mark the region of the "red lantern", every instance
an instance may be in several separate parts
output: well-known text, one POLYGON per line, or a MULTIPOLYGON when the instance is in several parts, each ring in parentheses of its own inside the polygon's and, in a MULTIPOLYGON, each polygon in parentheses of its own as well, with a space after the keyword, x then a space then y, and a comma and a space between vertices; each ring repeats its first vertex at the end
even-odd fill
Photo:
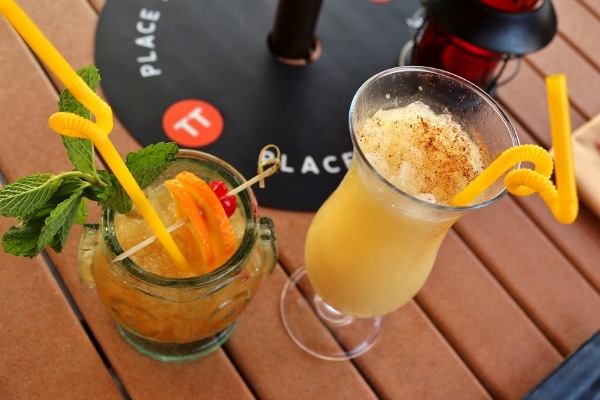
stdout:
POLYGON ((490 93, 494 90, 508 60, 517 59, 546 45, 551 41, 557 30, 556 16, 551 0, 421 0, 426 18, 416 31, 412 46, 412 51, 402 63, 435 67, 454 73, 471 81, 490 93))

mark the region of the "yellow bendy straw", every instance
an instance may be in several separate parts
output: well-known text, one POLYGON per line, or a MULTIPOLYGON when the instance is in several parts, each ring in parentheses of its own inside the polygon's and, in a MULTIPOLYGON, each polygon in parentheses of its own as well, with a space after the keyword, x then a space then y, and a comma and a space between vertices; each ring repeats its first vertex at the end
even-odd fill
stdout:
POLYGON ((113 127, 112 112, 109 106, 89 88, 51 43, 17 4, 11 0, 0 0, 0 11, 43 62, 51 69, 71 93, 76 98, 93 113, 96 119, 96 123, 71 113, 57 113, 51 116, 49 122, 52 129, 63 135, 88 138, 93 142, 102 156, 167 252, 179 268, 187 271, 191 270, 188 263, 138 185, 118 153, 108 136, 113 127))
POLYGON ((557 220, 565 225, 571 223, 576 219, 578 212, 578 202, 574 171, 574 164, 571 141, 571 129, 569 113, 566 78, 564 74, 556 74, 546 78, 548 105, 550 119, 552 140, 555 157, 554 161, 556 180, 556 188, 550 178, 553 168, 553 162, 549 153, 541 147, 536 145, 521 145, 506 150, 460 193, 453 199, 452 204, 456 206, 467 206, 488 187, 496 180, 506 173, 504 181, 507 190, 514 195, 524 196, 537 192, 542 198, 557 220), (526 161, 533 163, 535 169, 516 169, 506 172, 518 163, 526 161))
POLYGON ((98 125, 106 132, 111 132, 113 125, 112 112, 109 106, 99 98, 97 94, 89 88, 85 82, 72 68, 21 8, 13 0, 0 0, 0 11, 6 18, 39 58, 48 66, 71 93, 94 114, 98 125))
POLYGON ((560 216, 556 218, 563 223, 569 223, 575 220, 578 213, 578 199, 576 186, 575 173, 571 135, 571 124, 569 110, 569 106, 567 84, 567 80, 565 74, 557 74, 546 78, 548 102, 548 106, 551 124, 551 130, 554 153, 556 182, 558 190, 558 205, 560 216))

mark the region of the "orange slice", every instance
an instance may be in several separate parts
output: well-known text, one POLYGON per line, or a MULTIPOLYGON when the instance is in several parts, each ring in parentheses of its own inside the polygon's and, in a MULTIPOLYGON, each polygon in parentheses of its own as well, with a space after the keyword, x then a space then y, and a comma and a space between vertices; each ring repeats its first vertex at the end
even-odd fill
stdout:
POLYGON ((189 218, 191 228, 196 242, 202 254, 202 261, 208 271, 212 271, 227 261, 234 254, 236 247, 236 242, 232 226, 218 197, 206 182, 191 173, 185 171, 178 174, 175 179, 167 180, 165 184, 173 196, 179 213, 183 213, 179 218, 185 217, 189 218))
POLYGON ((191 173, 185 171, 178 174, 176 178, 193 197, 198 208, 202 212, 202 216, 212 240, 211 239, 217 261, 223 263, 229 259, 233 254, 236 248, 236 242, 232 226, 218 197, 206 182, 191 173))
POLYGON ((177 212, 177 218, 180 220, 187 218, 189 222, 186 227, 181 229, 189 229, 192 237, 197 246, 199 259, 190 260, 194 271, 199 274, 205 273, 210 271, 209 266, 216 264, 213 251, 210 244, 208 231, 195 203, 193 197, 188 193, 180 182, 175 179, 165 180, 165 185, 171 194, 175 204, 177 212))

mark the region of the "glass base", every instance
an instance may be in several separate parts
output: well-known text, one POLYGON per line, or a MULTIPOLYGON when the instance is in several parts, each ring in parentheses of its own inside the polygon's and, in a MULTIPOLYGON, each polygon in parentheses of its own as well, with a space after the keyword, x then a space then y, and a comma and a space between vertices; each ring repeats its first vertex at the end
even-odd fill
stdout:
POLYGON ((362 355, 374 345, 379 337, 382 327, 382 317, 368 318, 359 318, 343 314, 327 304, 315 293, 306 273, 306 268, 301 268, 291 275, 283 290, 280 301, 280 310, 283 323, 286 330, 295 343, 307 352, 321 359, 336 361, 348 360, 362 355))
POLYGON ((179 362, 193 360, 207 355, 218 349, 222 344, 226 342, 233 332, 238 322, 236 322, 214 335, 208 338, 188 343, 166 343, 146 339, 135 334, 123 327, 117 323, 118 329, 127 342, 139 352, 157 360, 168 362, 179 362))

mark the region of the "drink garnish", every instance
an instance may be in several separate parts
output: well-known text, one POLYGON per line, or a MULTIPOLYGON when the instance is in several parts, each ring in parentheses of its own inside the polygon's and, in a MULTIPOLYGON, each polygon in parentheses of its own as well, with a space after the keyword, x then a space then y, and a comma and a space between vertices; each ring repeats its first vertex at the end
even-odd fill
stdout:
POLYGON ((230 217, 235 211, 237 203, 236 197, 232 195, 228 195, 228 189, 225 182, 218 180, 209 182, 210 189, 211 188, 219 199, 228 217, 230 217))
MULTIPOLYGON (((73 225, 85 223, 87 216, 87 203, 84 199, 98 202, 101 206, 111 208, 121 213, 127 213, 132 207, 131 200, 115 176, 105 170, 95 169, 94 144, 88 139, 62 136, 62 140, 69 158, 74 166, 74 170, 56 174, 44 173, 36 174, 21 178, 12 183, 3 186, 0 190, 0 216, 16 218, 20 225, 10 227, 3 237, 2 245, 5 252, 18 256, 36 257, 47 245, 57 252, 62 251, 73 225)), ((172 163, 179 149, 174 143, 158 143, 144 148, 137 152, 129 154, 125 163, 140 187, 145 187, 150 183, 172 163)), ((90 120, 91 114, 68 90, 63 90, 58 103, 60 111, 72 113, 90 120)), ((100 75, 95 67, 88 65, 77 72, 94 91, 100 80, 100 75)))
POLYGON ((233 254, 236 248, 236 242, 232 227, 218 197, 206 182, 189 172, 180 172, 174 179, 165 180, 165 185, 171 194, 176 206, 178 219, 189 219, 187 226, 200 252, 200 260, 195 260, 194 266, 201 265, 201 271, 195 271, 199 274, 210 272, 226 262, 233 254))
MULTIPOLYGON (((52 115, 48 121, 52 129, 64 136, 90 139, 104 160, 125 190, 161 243, 170 257, 181 270, 189 269, 189 265, 155 211, 151 206, 129 169, 108 137, 113 127, 112 110, 73 69, 64 58, 27 15, 17 4, 11 1, 0 1, 0 10, 38 57, 46 64, 78 101, 95 115, 95 122, 71 112, 59 112, 52 115)), ((43 242, 61 250, 70 231, 58 223, 53 230, 60 231, 59 244, 53 239, 57 236, 45 235, 43 242)), ((41 251, 39 240, 35 246, 28 246, 33 252, 14 250, 21 254, 35 254, 41 251)), ((32 232, 22 231, 24 237, 32 238, 32 232)), ((72 203, 81 204, 76 194, 72 203)), ((70 217, 67 226, 72 225, 74 218, 70 217)))
MULTIPOLYGON (((231 197, 235 199, 235 195, 248 188, 258 182, 260 187, 263 188, 265 184, 263 180, 277 172, 281 164, 281 156, 280 149, 276 146, 271 144, 262 148, 259 154, 258 161, 258 174, 225 194, 226 195, 218 196, 222 189, 218 189, 217 197, 226 198, 231 197), (267 157, 267 152, 271 150, 275 153, 273 157, 267 157)), ((122 253, 113 259, 113 263, 124 259, 152 243, 156 240, 156 236, 153 235, 122 253)), ((178 221, 167 228, 167 232, 171 232, 183 226, 188 222, 188 217, 178 221)))

